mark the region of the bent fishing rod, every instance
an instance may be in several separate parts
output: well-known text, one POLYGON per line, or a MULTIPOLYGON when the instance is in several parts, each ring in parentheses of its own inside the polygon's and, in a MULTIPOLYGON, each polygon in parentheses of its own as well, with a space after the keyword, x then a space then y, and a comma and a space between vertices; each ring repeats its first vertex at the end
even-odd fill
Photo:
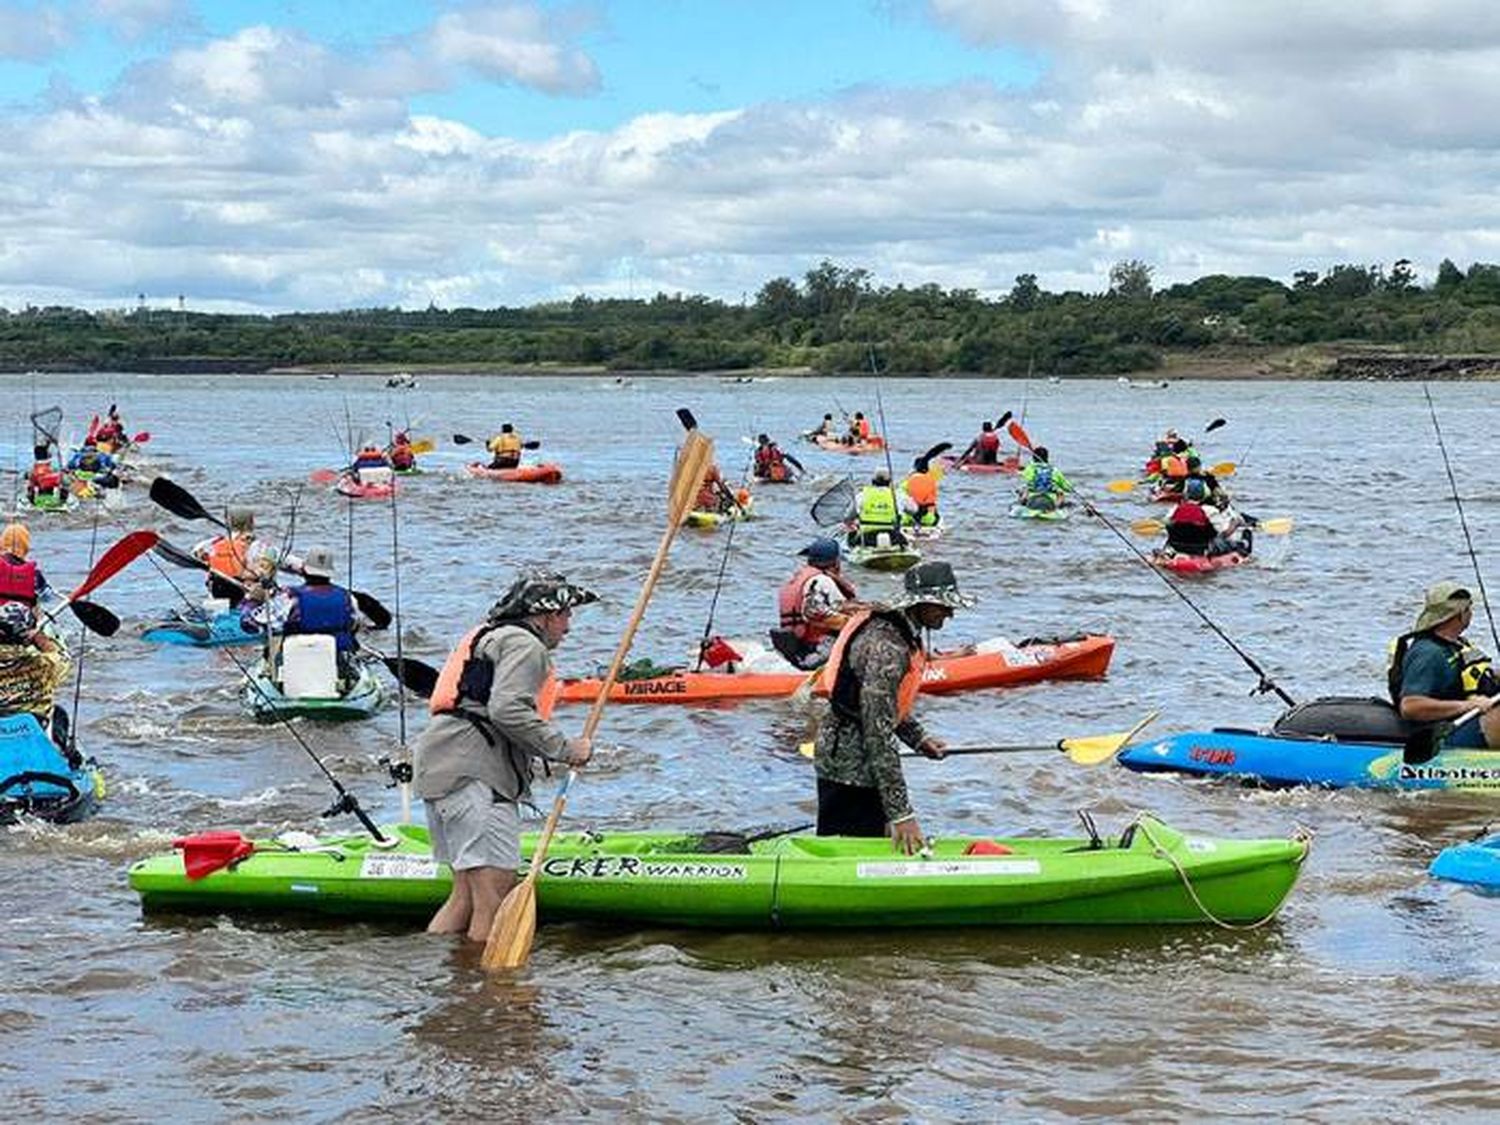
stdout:
POLYGON ((1428 385, 1424 382, 1422 386, 1450 487, 1450 493, 1458 515, 1467 551, 1474 573, 1478 590, 1486 613, 1491 633, 1497 652, 1500 652, 1500 635, 1497 635, 1496 623, 1486 591, 1458 488, 1428 385))
POLYGON ((1163 572, 1152 564, 1143 552, 1121 532, 1113 522, 1090 500, 1080 495, 1086 513, 1099 519, 1109 531, 1122 541, 1138 559, 1181 600, 1257 675, 1259 682, 1251 694, 1275 693, 1288 707, 1296 707, 1296 701, 1274 681, 1266 671, 1247 653, 1163 572))
MULTIPOLYGON (((740 519, 731 519, 730 525, 721 559, 702 638, 700 640, 694 671, 701 673, 710 642, 716 610, 724 580, 736 530, 740 519)), ((753 464, 754 452, 752 451, 747 460, 741 483, 743 488, 753 464)), ((736 505, 743 515, 748 515, 745 509, 736 501, 736 505)))

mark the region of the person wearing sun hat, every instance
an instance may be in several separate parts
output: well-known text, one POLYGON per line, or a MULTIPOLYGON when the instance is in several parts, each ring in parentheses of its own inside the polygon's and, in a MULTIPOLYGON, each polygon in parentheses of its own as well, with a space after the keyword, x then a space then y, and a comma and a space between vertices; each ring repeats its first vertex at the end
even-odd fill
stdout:
POLYGON ((471 941, 485 942, 499 904, 515 884, 520 857, 520 805, 528 800, 535 758, 581 768, 591 758, 591 740, 569 736, 548 720, 543 695, 552 676, 551 652, 569 633, 572 609, 597 601, 596 594, 552 572, 522 572, 491 608, 485 620, 462 637, 446 661, 429 701, 432 719, 412 746, 414 791, 425 801, 434 858, 453 867, 454 881, 450 895, 428 925, 429 934, 466 934, 471 941))
POLYGON ((931 560, 906 571, 902 593, 886 606, 865 608, 854 614, 836 639, 821 681, 829 690, 829 708, 819 726, 814 752, 818 797, 818 835, 890 836, 895 847, 910 855, 923 846, 923 838, 907 790, 898 755, 898 741, 927 756, 941 759, 946 743, 926 732, 912 714, 925 662, 921 633, 942 627, 957 609, 974 606, 976 599, 962 593, 950 563, 931 560))
POLYGON ((1429 588, 1412 630, 1392 642, 1388 679, 1389 690, 1402 718, 1412 722, 1453 722, 1472 710, 1479 710, 1479 715, 1453 728, 1444 738, 1445 745, 1462 748, 1500 749, 1500 711, 1493 709, 1500 681, 1491 669, 1489 658, 1462 635, 1472 621, 1473 601, 1469 588, 1460 583, 1446 580, 1429 588))

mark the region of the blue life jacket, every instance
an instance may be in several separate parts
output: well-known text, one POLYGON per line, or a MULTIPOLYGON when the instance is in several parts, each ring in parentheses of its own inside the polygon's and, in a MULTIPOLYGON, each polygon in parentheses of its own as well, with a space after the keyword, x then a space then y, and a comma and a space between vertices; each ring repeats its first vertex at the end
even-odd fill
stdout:
POLYGON ((1035 464, 1035 472, 1029 486, 1032 491, 1039 492, 1053 492, 1053 467, 1048 463, 1035 464))
POLYGON ((354 647, 353 627, 355 622, 352 600, 345 588, 331 584, 307 584, 291 588, 290 593, 295 600, 298 611, 287 621, 286 634, 326 634, 335 637, 337 651, 341 653, 352 651, 354 647))

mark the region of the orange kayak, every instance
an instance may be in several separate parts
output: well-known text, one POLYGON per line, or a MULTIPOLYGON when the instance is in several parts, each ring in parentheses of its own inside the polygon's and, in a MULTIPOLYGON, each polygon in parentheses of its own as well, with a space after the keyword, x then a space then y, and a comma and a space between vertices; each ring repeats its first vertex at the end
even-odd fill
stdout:
POLYGON ((879 452, 885 450, 885 443, 883 438, 877 435, 866 440, 854 443, 848 443, 835 439, 819 435, 814 438, 814 443, 820 448, 826 451, 850 454, 859 454, 879 452))
MULTIPOLYGON (((1062 641, 1025 640, 1016 645, 997 637, 966 649, 932 656, 923 672, 923 693, 943 694, 1032 683, 1045 680, 1098 678, 1105 675, 1116 643, 1111 636, 1089 635, 1062 641)), ((616 683, 610 693, 610 702, 700 704, 740 700, 789 697, 811 679, 815 694, 828 694, 820 672, 804 672, 764 651, 756 642, 730 641, 739 651, 758 650, 734 672, 676 670, 664 675, 616 683)), ((562 703, 592 703, 602 686, 599 677, 556 681, 554 701, 562 703)))
POLYGON ((554 463, 543 463, 531 465, 524 465, 508 469, 494 469, 480 463, 472 463, 466 466, 467 472, 473 477, 503 482, 555 484, 561 482, 563 476, 561 466, 554 463))

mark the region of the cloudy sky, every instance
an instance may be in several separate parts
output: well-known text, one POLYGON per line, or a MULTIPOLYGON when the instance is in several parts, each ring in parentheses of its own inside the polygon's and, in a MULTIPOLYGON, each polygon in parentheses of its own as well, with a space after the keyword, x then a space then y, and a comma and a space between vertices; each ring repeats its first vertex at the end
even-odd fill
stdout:
POLYGON ((436 3, 419 0, 0 0, 0 305, 176 303, 199 309, 262 310, 522 304, 575 296, 698 292, 737 301, 775 275, 798 277, 823 259, 872 270, 878 283, 970 287, 998 296, 1024 271, 1050 289, 1103 290, 1113 261, 1141 258, 1163 283, 1220 271, 1289 278, 1294 270, 1410 258, 1427 278, 1441 259, 1500 261, 1500 2, 1482 0, 623 0, 436 3))

